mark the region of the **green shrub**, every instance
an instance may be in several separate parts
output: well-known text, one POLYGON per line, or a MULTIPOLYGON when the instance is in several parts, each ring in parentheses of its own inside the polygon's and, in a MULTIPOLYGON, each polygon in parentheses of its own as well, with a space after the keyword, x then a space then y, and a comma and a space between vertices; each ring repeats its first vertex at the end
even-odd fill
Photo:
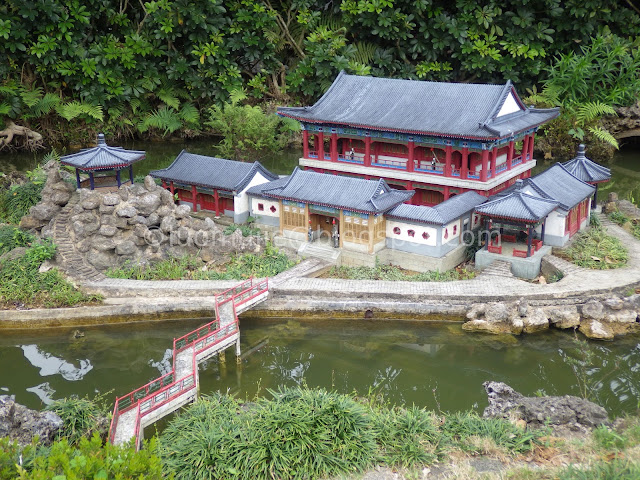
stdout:
POLYGON ((110 278, 123 278, 141 280, 172 280, 181 279, 204 280, 219 280, 246 279, 250 277, 272 277, 292 267, 296 263, 289 259, 287 255, 268 243, 261 254, 246 254, 234 256, 224 267, 223 272, 201 270, 202 263, 197 257, 189 256, 177 258, 171 258, 148 265, 134 265, 126 262, 122 267, 109 269, 105 274, 110 278))
POLYGON ((17 247, 25 247, 30 245, 36 238, 35 236, 25 231, 10 225, 0 225, 0 255, 1 255, 17 247))
POLYGON ((82 438, 77 447, 71 446, 67 440, 56 441, 50 448, 43 448, 39 449, 32 460, 22 468, 18 468, 19 475, 4 478, 27 480, 105 479, 158 480, 163 479, 162 465, 157 453, 157 444, 155 439, 150 440, 146 445, 145 449, 137 452, 134 448, 114 446, 109 443, 103 444, 100 435, 96 434, 90 439, 82 438))
POLYGON ((233 233, 237 230, 240 230, 244 238, 251 235, 256 236, 261 235, 261 229, 254 227, 250 224, 246 225, 231 224, 225 228, 223 232, 225 235, 229 235, 233 233))

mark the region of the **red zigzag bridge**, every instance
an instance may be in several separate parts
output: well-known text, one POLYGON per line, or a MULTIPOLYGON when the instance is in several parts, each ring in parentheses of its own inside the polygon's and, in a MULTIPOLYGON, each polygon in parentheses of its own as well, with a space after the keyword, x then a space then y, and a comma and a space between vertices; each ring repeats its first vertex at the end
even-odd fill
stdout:
POLYGON ((175 411, 196 398, 199 383, 198 364, 203 361, 221 352, 236 343, 236 355, 240 356, 240 336, 238 314, 267 299, 268 293, 268 279, 257 281, 252 278, 220 294, 215 296, 215 320, 173 341, 173 368, 171 372, 116 400, 108 440, 115 445, 125 444, 135 437, 136 448, 141 445, 143 429, 166 415, 175 411))

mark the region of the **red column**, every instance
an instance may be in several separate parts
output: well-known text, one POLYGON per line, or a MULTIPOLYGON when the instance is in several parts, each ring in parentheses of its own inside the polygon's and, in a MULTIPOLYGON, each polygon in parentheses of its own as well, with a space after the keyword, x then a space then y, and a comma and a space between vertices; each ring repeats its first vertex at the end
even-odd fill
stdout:
POLYGON ((191 191, 192 195, 193 211, 193 212, 197 212, 197 190, 195 185, 192 185, 191 191))
POLYGON ((485 149, 483 150, 482 151, 482 164, 480 178, 481 181, 487 181, 488 171, 489 155, 489 151, 485 149))
POLYGON ((175 195, 174 183, 172 180, 170 183, 170 191, 173 197, 174 194, 175 195))
POLYGON ((414 156, 415 144, 413 140, 409 140, 407 145, 408 147, 408 157, 406 166, 406 170, 410 172, 414 172, 414 156))
POLYGON ((365 140, 365 144, 364 165, 370 168, 371 164, 371 137, 366 135, 365 140))
POLYGON ((337 140, 337 133, 333 133, 332 132, 330 141, 331 141, 330 147, 330 151, 331 161, 336 162, 338 161, 337 140))
POLYGON ((497 147, 494 147, 492 151, 491 158, 491 177, 495 179, 496 171, 497 155, 498 149, 497 147))
POLYGON ((451 166, 452 154, 452 147, 451 145, 447 145, 445 149, 445 169, 444 174, 447 178, 452 176, 451 166))
POLYGON ((522 163, 525 163, 527 160, 527 156, 529 141, 529 135, 526 135, 523 140, 523 144, 521 156, 522 160, 522 163))
POLYGON ((214 191, 214 197, 215 215, 216 217, 220 216, 219 209, 219 196, 218 191, 216 188, 214 191))
POLYGON ((461 172, 461 179, 467 179, 468 177, 468 147, 464 146, 462 149, 461 172))
POLYGON ((514 142, 512 139, 509 143, 508 151, 507 156, 507 169, 511 171, 514 151, 514 142))
POLYGON ((444 199, 445 201, 449 199, 450 197, 450 187, 448 186, 444 186, 444 199))
POLYGON ((320 160, 324 160, 324 136, 323 132, 319 132, 317 137, 318 145, 316 151, 317 149, 318 159, 320 160))
POLYGON ((309 133, 307 130, 303 130, 303 157, 305 158, 309 158, 309 133))
POLYGON ((165 180, 163 178, 162 183, 162 188, 165 189, 167 188, 167 185, 165 180))

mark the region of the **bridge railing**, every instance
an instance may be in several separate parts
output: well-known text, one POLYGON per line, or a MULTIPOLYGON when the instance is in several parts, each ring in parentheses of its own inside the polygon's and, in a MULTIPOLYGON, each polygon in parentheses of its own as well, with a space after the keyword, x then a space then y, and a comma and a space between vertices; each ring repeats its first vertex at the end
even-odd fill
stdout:
POLYGON ((116 407, 120 414, 127 411, 136 405, 138 401, 174 382, 174 372, 172 371, 123 396, 116 399, 116 407))
POLYGON ((114 443, 119 419, 121 414, 137 407, 135 434, 137 446, 141 425, 141 418, 164 405, 188 391, 196 387, 197 364, 196 355, 217 344, 240 331, 236 308, 268 291, 268 277, 256 283, 253 277, 215 296, 215 305, 216 319, 209 323, 173 341, 173 366, 172 371, 123 396, 116 399, 109 434, 109 442, 114 443), (192 373, 180 379, 175 380, 175 361, 178 353, 193 346, 193 352, 192 360, 193 364, 192 373), (232 301, 233 321, 221 328, 219 305, 232 301))

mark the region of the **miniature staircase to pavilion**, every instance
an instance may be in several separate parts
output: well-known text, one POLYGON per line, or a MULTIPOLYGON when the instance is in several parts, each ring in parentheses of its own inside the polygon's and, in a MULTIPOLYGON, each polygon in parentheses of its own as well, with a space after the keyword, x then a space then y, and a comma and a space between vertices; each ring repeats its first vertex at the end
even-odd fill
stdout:
POLYGON ((199 363, 223 351, 235 343, 236 347, 236 356, 240 355, 240 338, 238 314, 265 300, 268 295, 269 284, 268 279, 258 281, 251 279, 215 296, 215 320, 173 341, 173 368, 171 372, 126 395, 116 399, 109 434, 109 441, 116 445, 125 444, 135 437, 136 449, 140 446, 143 429, 166 415, 175 411, 196 398, 199 383, 198 368, 199 363))
POLYGON ((311 257, 319 259, 331 264, 337 265, 341 254, 341 249, 333 248, 328 241, 314 241, 316 242, 302 244, 298 250, 298 255, 307 258, 311 257))

